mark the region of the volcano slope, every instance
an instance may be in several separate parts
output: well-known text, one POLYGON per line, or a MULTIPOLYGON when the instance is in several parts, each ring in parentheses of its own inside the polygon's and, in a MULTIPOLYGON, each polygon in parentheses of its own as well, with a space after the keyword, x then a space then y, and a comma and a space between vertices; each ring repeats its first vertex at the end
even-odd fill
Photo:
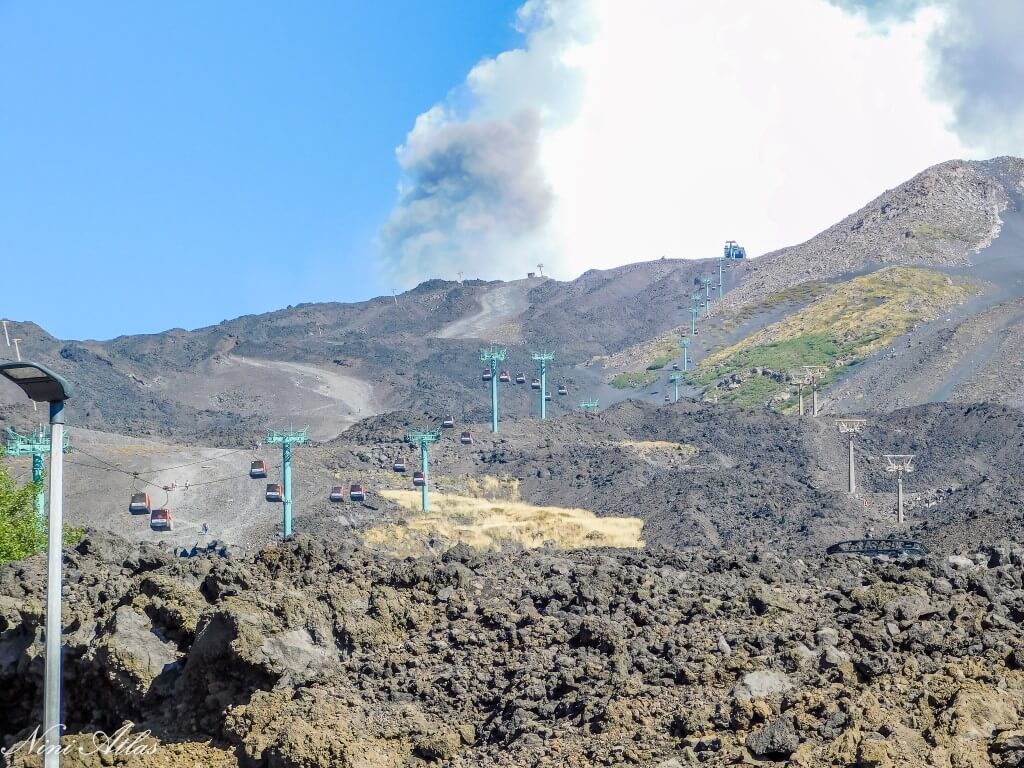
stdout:
MULTIPOLYGON (((397 561, 346 542, 326 543, 302 537, 244 558, 179 560, 152 544, 132 545, 110 534, 91 534, 67 554, 64 717, 70 731, 64 740, 79 766, 109 765, 109 757, 77 755, 75 733, 90 748, 95 730, 147 732, 153 755, 113 761, 127 766, 234 765, 298 768, 317 766, 653 766, 759 764, 785 761, 794 766, 1019 766, 1024 758, 1024 590, 1024 548, 997 547, 967 556, 914 558, 875 563, 855 557, 830 560, 612 550, 474 552, 461 546, 440 555, 397 561)), ((0 732, 9 750, 6 765, 38 765, 13 747, 30 735, 41 709, 44 558, 0 567, 0 732)))
MULTIPOLYGON (((837 541, 861 537, 868 531, 913 536, 940 553, 990 544, 1005 536, 1024 540, 1024 415, 1019 409, 993 404, 934 404, 862 415, 868 421, 856 440, 857 495, 847 494, 847 443, 831 417, 801 418, 769 410, 682 400, 669 406, 627 401, 590 415, 565 414, 547 419, 505 419, 496 435, 486 425, 459 423, 431 447, 431 493, 436 497, 506 501, 542 507, 587 510, 599 516, 643 519, 642 539, 651 546, 815 556, 837 541), (886 471, 885 454, 914 453, 916 469, 905 480, 907 522, 896 525, 894 476, 886 471), (475 443, 462 446, 458 434, 470 429, 475 443)), ((281 538, 281 505, 264 501, 265 484, 281 481, 280 457, 272 450, 194 448, 85 430, 70 430, 74 450, 65 460, 66 514, 70 524, 115 531, 131 539, 188 548, 206 543, 201 527, 207 523, 212 537, 238 548, 262 546, 281 538), (127 505, 133 488, 149 492, 154 505, 171 507, 175 522, 174 532, 152 532, 145 517, 128 514, 127 505), (252 458, 267 459, 270 476, 256 481, 247 474, 252 458)), ((405 440, 407 431, 440 427, 434 414, 399 411, 362 420, 334 440, 302 446, 293 451, 294 530, 329 540, 409 520, 412 514, 389 497, 389 492, 411 490, 410 474, 420 466, 418 454, 405 440), (332 485, 363 484, 366 502, 331 503, 327 498, 332 485), (395 473, 391 465, 399 455, 407 461, 407 472, 395 473)), ((30 475, 30 459, 3 459, 17 478, 30 475)), ((439 550, 461 541, 436 535, 432 547, 439 550)), ((415 518, 410 527, 421 531, 426 521, 415 518)))
MULTIPOLYGON (((454 413, 464 421, 485 421, 489 394, 480 380, 479 348, 494 341, 508 348, 508 369, 533 375, 532 350, 555 352, 550 383, 608 404, 630 397, 660 401, 667 389, 661 369, 679 358, 679 337, 690 331, 690 296, 718 277, 718 259, 662 259, 605 270, 592 270, 569 282, 538 278, 501 282, 428 280, 406 293, 350 304, 309 304, 228 320, 205 328, 121 337, 107 341, 63 341, 30 322, 8 323, 26 356, 50 366, 79 386, 74 406, 77 423, 96 430, 234 448, 261 429, 323 416, 317 438, 327 439, 367 415, 399 409, 454 413)), ((698 363, 738 344, 745 351, 767 326, 792 342, 792 319, 811 304, 859 278, 874 290, 873 273, 952 279, 970 298, 939 290, 919 309, 914 297, 892 296, 905 312, 873 314, 860 325, 847 327, 840 341, 856 345, 841 356, 842 345, 824 361, 846 385, 825 406, 834 410, 883 409, 937 400, 1021 402, 1017 386, 1002 387, 1021 361, 1019 301, 1024 295, 1024 160, 1009 157, 977 162, 952 161, 929 168, 804 243, 727 266, 723 282, 724 297, 690 340, 692 357, 698 363), (928 358, 897 355, 911 333, 928 358), (1000 337, 965 354, 963 344, 987 333, 1000 337), (954 364, 931 366, 942 353, 954 364)), ((523 388, 505 389, 507 414, 524 417, 537 407, 523 388)), ((784 357, 792 365, 820 364, 819 347, 784 357)), ((9 425, 6 406, 19 402, 7 388, 0 390, 0 420, 9 425)), ((746 400, 759 404, 760 382, 746 400)), ((705 392, 710 382, 694 379, 690 383, 705 392)), ((725 366, 725 375, 742 374, 725 366)), ((566 410, 556 399, 553 411, 566 410)))
MULTIPOLYGON (((803 555, 818 554, 835 541, 861 537, 869 530, 915 536, 941 552, 992 543, 1003 536, 1024 538, 1021 454, 1024 449, 1024 412, 999 405, 938 404, 902 409, 891 414, 870 414, 855 447, 859 492, 852 498, 847 492, 847 442, 831 418, 801 419, 765 409, 747 409, 684 400, 664 407, 627 401, 590 416, 579 414, 546 420, 508 420, 498 434, 474 430, 474 446, 464 446, 449 432, 430 450, 433 491, 474 495, 473 487, 486 476, 515 483, 518 496, 533 504, 588 509, 599 515, 643 518, 643 538, 649 545, 749 552, 757 550, 803 555), (905 480, 907 521, 902 527, 895 523, 895 477, 886 471, 885 454, 916 453, 916 471, 905 480)), ((351 428, 339 439, 315 448, 306 459, 310 471, 342 477, 372 477, 371 489, 408 488, 408 479, 389 471, 392 458, 409 450, 403 442, 406 429, 430 427, 429 416, 402 412, 375 417, 351 428)), ((325 501, 306 512, 303 520, 325 534, 339 512, 325 501)))

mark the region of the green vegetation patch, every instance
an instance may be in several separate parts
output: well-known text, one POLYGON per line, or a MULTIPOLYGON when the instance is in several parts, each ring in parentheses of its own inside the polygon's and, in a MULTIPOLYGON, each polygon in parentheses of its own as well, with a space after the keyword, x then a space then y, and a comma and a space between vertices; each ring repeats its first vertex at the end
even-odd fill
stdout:
POLYGON ((779 371, 784 371, 804 365, 828 365, 841 355, 844 349, 832 335, 826 332, 807 335, 738 349, 732 354, 726 356, 714 365, 702 365, 685 376, 693 386, 707 387, 728 376, 758 367, 779 371))
MULTIPOLYGON (((34 503, 38 487, 31 482, 19 487, 6 468, 0 464, 0 565, 10 561, 19 560, 45 548, 47 543, 47 536, 37 525, 34 503)), ((83 529, 64 526, 64 544, 74 544, 83 536, 83 529)))
POLYGON ((656 358, 646 368, 647 371, 656 371, 663 368, 675 359, 672 355, 663 355, 656 358))
MULTIPOLYGON (((978 289, 967 281, 955 281, 942 273, 918 268, 892 267, 842 283, 791 316, 707 357, 686 378, 691 384, 708 390, 730 376, 759 367, 782 373, 805 366, 826 366, 829 370, 820 384, 826 389, 848 365, 860 362, 879 349, 888 346, 919 322, 933 319, 978 289)), ((765 376, 753 376, 734 389, 718 391, 718 400, 741 405, 761 405, 788 386, 765 376)), ((794 407, 788 401, 781 409, 794 407)))
POLYGON ((763 301, 745 306, 728 318, 734 324, 741 323, 763 311, 769 310, 783 304, 807 302, 827 292, 829 285, 820 281, 807 281, 775 292, 766 297, 763 301))
POLYGON ((759 376, 743 382, 741 386, 735 389, 723 391, 719 397, 719 402, 745 407, 754 407, 770 401, 773 397, 786 389, 786 385, 779 383, 769 377, 759 376))
POLYGON ((655 372, 644 371, 640 372, 627 372, 621 373, 613 377, 610 381, 611 386, 621 389, 636 388, 643 388, 657 381, 659 375, 655 372))

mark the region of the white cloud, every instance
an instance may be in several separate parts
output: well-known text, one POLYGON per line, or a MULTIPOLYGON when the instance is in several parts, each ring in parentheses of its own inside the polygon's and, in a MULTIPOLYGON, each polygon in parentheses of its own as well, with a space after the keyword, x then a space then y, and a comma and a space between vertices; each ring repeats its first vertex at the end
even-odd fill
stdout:
POLYGON ((725 239, 739 239, 752 255, 802 241, 930 164, 970 153, 950 129, 951 109, 929 99, 928 41, 944 19, 941 11, 926 7, 882 29, 824 0, 681 2, 674 0, 578 0, 566 3, 532 0, 524 8, 525 46, 479 64, 446 104, 421 117, 399 154, 409 182, 380 239, 389 264, 400 265, 409 283, 462 270, 483 277, 518 277, 539 260, 557 277, 661 256, 696 257, 717 255, 725 239))

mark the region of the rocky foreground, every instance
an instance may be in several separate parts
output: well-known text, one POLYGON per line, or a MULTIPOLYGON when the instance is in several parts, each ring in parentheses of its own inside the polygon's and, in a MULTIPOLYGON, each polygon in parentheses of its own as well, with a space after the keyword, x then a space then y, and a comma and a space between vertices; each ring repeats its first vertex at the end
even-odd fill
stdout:
MULTIPOLYGON (((1024 766, 1024 548, 1005 546, 963 556, 872 561, 854 557, 807 561, 771 557, 607 550, 480 553, 459 546, 438 559, 396 561, 347 543, 329 548, 304 538, 248 558, 174 558, 167 550, 92 533, 67 555, 65 719, 72 733, 110 732, 129 721, 135 732, 151 731, 151 755, 119 756, 70 754, 65 765, 417 766, 747 765, 787 761, 794 766, 1024 766)), ((30 734, 41 714, 44 561, 38 558, 0 568, 0 733, 9 747, 30 734)), ((39 760, 19 752, 7 756, 8 765, 39 765, 39 760)))

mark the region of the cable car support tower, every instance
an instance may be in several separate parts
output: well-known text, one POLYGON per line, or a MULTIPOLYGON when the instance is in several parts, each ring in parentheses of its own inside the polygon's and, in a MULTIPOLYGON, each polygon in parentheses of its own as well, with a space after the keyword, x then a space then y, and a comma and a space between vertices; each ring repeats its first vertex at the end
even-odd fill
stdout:
POLYGON ((674 402, 678 402, 679 398, 679 383, 683 378, 682 374, 677 373, 669 376, 669 382, 674 385, 674 402))
POLYGON ((913 462, 914 454, 894 454, 884 456, 888 463, 886 471, 897 474, 897 523, 901 524, 904 523, 903 499, 903 474, 914 472, 913 462))
POLYGON ((839 419, 836 423, 840 434, 849 434, 849 440, 848 493, 853 496, 856 492, 854 439, 856 434, 862 430, 866 423, 866 419, 856 418, 850 418, 846 419, 839 419))
POLYGON ((546 419, 546 405, 547 387, 546 382, 547 364, 555 359, 554 353, 548 352, 534 352, 531 357, 538 364, 541 384, 540 389, 540 417, 542 420, 546 419))
POLYGON ((421 487, 421 508, 424 513, 429 511, 429 496, 428 492, 430 479, 429 470, 429 445, 438 441, 440 437, 440 431, 422 431, 412 430, 407 432, 405 438, 408 443, 419 448, 421 456, 421 469, 423 473, 424 483, 421 487))
POLYGON ((498 363, 506 360, 506 349, 497 347, 493 345, 480 351, 480 360, 488 364, 490 369, 491 381, 492 432, 496 434, 499 430, 498 423, 498 382, 499 376, 498 363))
POLYGON ((683 353, 683 364, 682 368, 683 372, 688 372, 689 366, 689 355, 690 339, 684 337, 680 339, 680 343, 683 353))
POLYGON ((305 444, 308 439, 308 425, 299 430, 278 431, 272 429, 268 431, 267 445, 282 445, 283 502, 283 540, 289 539, 292 533, 292 509, 291 476, 292 444, 305 444))
MULTIPOLYGON (((36 488, 35 508, 37 529, 39 533, 45 535, 46 524, 45 496, 42 482, 44 470, 44 457, 50 453, 51 447, 51 435, 42 425, 29 436, 22 435, 9 428, 7 430, 8 438, 5 448, 5 454, 12 457, 30 455, 32 459, 32 480, 36 488)), ((68 435, 65 431, 63 453, 70 453, 70 448, 68 435)))

